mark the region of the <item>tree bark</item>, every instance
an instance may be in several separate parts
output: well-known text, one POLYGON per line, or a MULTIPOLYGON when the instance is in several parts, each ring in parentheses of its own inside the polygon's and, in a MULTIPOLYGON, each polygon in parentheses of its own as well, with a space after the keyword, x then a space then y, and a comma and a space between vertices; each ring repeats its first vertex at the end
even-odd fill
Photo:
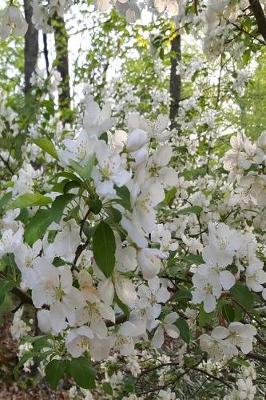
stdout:
POLYGON ((262 36, 265 42, 266 42, 266 18, 262 7, 259 0, 249 0, 250 7, 255 17, 257 23, 258 29, 258 31, 262 36))
POLYGON ((25 82, 24 91, 26 95, 31 94, 32 86, 30 81, 33 73, 36 67, 38 56, 38 49, 39 51, 38 42, 38 32, 35 28, 32 22, 32 16, 33 12, 31 4, 31 0, 24 0, 25 18, 28 24, 28 29, 25 35, 24 58, 24 66, 25 82))
POLYGON ((171 98, 170 107, 170 112, 169 116, 171 125, 171 129, 177 128, 176 118, 178 115, 180 99, 181 99, 181 76, 177 72, 177 66, 181 59, 181 37, 179 33, 176 33, 174 37, 171 42, 171 61, 170 84, 170 94, 171 98))
POLYGON ((45 33, 43 33, 43 49, 45 61, 46 71, 47 77, 49 77, 49 56, 48 51, 47 38, 47 34, 45 33))
POLYGON ((55 65, 60 75, 62 80, 59 86, 59 107, 61 114, 63 123, 71 122, 71 109, 70 86, 69 72, 68 49, 68 36, 65 25, 64 18, 57 15, 53 17, 54 36, 55 42, 56 56, 55 65))

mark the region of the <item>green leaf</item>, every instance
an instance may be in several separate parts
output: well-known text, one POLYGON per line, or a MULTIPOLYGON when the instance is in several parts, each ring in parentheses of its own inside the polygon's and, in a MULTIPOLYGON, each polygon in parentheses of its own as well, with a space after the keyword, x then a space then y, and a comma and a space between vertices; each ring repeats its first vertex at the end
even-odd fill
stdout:
POLYGON ((115 254, 116 246, 114 234, 110 226, 106 223, 102 221, 97 226, 93 236, 93 252, 96 262, 98 266, 104 274, 107 277, 111 276, 115 265, 115 254))
POLYGON ((20 209, 35 206, 41 206, 46 205, 52 202, 52 199, 39 193, 25 193, 17 198, 9 204, 9 209, 22 208, 20 209))
POLYGON ((180 318, 176 320, 175 324, 178 328, 179 329, 181 338, 188 344, 190 341, 190 334, 189 327, 185 319, 180 318))
POLYGON ((176 299, 177 301, 182 300, 191 300, 192 296, 191 292, 188 289, 182 288, 178 290, 176 294, 176 299))
POLYGON ((233 298, 234 299, 243 307, 248 310, 250 310, 253 306, 253 298, 252 294, 247 287, 242 284, 241 282, 237 282, 234 286, 230 291, 231 294, 233 298))
POLYGON ((28 360, 32 359, 34 355, 32 351, 28 351, 26 352, 25 352, 16 365, 13 371, 15 379, 18 380, 21 375, 21 373, 20 369, 28 360))
POLYGON ((70 363, 69 366, 69 372, 70 374, 74 379, 78 386, 85 389, 90 389, 95 387, 95 377, 96 373, 94 368, 91 365, 90 361, 85 357, 80 357, 78 358, 73 358, 70 363))
POLYGON ((116 293, 115 292, 114 300, 118 306, 123 312, 128 318, 130 314, 130 310, 129 307, 120 300, 116 293))
POLYGON ((199 265, 203 263, 204 262, 203 258, 199 255, 191 254, 186 255, 183 259, 183 261, 184 261, 190 264, 194 264, 199 265))
POLYGON ((46 378, 51 388, 55 390, 57 387, 59 380, 63 378, 68 364, 67 361, 54 359, 55 360, 50 361, 48 365, 46 366, 45 370, 46 378))
POLYGON ((113 395, 113 390, 111 384, 107 382, 104 382, 102 386, 105 393, 106 393, 111 396, 113 395))
POLYGON ((51 347, 51 343, 49 343, 49 339, 48 336, 39 336, 33 343, 34 351, 39 353, 45 348, 49 348, 51 347))
POLYGON ((6 193, 1 197, 0 202, 0 209, 1 209, 11 200, 12 196, 12 192, 7 192, 9 193, 6 193))
POLYGON ((99 214, 102 208, 102 201, 98 198, 93 198, 91 199, 90 199, 88 204, 89 204, 90 209, 92 213, 96 215, 99 214))
POLYGON ((32 245, 39 239, 43 237, 52 222, 59 222, 62 216, 64 210, 67 205, 76 195, 70 194, 63 195, 57 196, 52 205, 49 209, 39 209, 26 226, 24 234, 25 241, 30 245, 32 245))
POLYGON ((116 192, 119 197, 120 198, 116 200, 116 202, 122 205, 125 209, 129 211, 131 210, 131 206, 130 193, 127 187, 125 186, 119 187, 115 186, 115 188, 116 192))
POLYGON ((53 143, 46 137, 42 138, 41 138, 33 140, 33 142, 45 152, 52 156, 54 159, 58 160, 59 158, 55 147, 53 143))
POLYGON ((57 222, 59 222, 66 207, 75 197, 75 196, 76 195, 67 193, 67 194, 57 196, 53 203, 51 207, 52 221, 59 223, 57 222))
POLYGON ((74 173, 66 171, 64 171, 57 173, 55 176, 55 178, 63 177, 70 181, 73 180, 80 182, 82 182, 78 176, 74 173))
POLYGON ((233 322, 235 319, 235 313, 234 309, 231 304, 226 303, 222 305, 222 314, 226 321, 231 322, 233 322))
POLYGON ((95 155, 94 155, 92 156, 91 156, 88 162, 85 166, 79 166, 81 165, 77 162, 73 160, 70 161, 70 164, 74 170, 80 177, 86 180, 88 180, 91 176, 92 169, 94 165, 95 161, 95 155))
POLYGON ((212 324, 214 316, 214 314, 213 312, 209 313, 206 313, 203 308, 202 308, 198 316, 199 327, 204 327, 212 324))
POLYGON ((43 237, 47 230, 49 226, 53 221, 53 220, 50 209, 47 210, 39 209, 27 225, 24 232, 24 238, 27 243, 31 246, 39 239, 43 237))
POLYGON ((106 210, 110 217, 110 219, 116 223, 119 223, 121 221, 122 217, 122 216, 121 212, 113 207, 110 207, 107 209, 106 210))
POLYGON ((192 206, 190 207, 184 208, 180 210, 177 211, 176 215, 183 215, 190 214, 194 214, 198 215, 199 214, 203 211, 202 207, 198 206, 192 206))
POLYGON ((164 203, 170 206, 171 206, 176 196, 177 190, 177 188, 176 187, 172 187, 171 189, 166 192, 165 196, 164 203))
POLYGON ((7 293, 11 291, 13 287, 12 283, 8 280, 3 280, 1 281, 0 282, 0 303, 1 305, 4 301, 6 297, 7 293))
POLYGON ((63 192, 66 193, 73 189, 74 188, 80 187, 81 183, 82 182, 78 181, 74 180, 76 181, 67 181, 64 186, 63 188, 63 192))

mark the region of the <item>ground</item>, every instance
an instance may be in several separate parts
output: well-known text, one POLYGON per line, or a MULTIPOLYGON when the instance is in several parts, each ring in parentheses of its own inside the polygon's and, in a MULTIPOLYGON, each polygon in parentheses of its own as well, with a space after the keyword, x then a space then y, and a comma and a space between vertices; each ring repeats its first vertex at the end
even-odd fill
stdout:
POLYGON ((38 382, 31 376, 26 374, 22 377, 20 382, 15 382, 13 371, 17 361, 17 343, 12 338, 10 334, 10 328, 11 318, 6 316, 4 323, 0 327, 0 400, 69 400, 68 391, 61 390, 53 391, 43 382, 38 382), (28 384, 33 382, 33 388, 28 384))

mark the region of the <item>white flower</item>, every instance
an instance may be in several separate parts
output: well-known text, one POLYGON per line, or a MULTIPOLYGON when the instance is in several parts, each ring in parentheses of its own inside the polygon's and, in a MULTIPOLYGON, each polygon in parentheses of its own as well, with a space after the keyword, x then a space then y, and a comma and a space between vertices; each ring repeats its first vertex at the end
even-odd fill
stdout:
POLYGON ((178 316, 176 312, 171 312, 165 317, 163 321, 160 321, 159 325, 154 334, 153 338, 151 342, 152 346, 156 347, 157 348, 161 348, 164 342, 164 333, 165 333, 169 336, 174 339, 178 338, 180 333, 178 328, 173 323, 177 320, 178 316))
POLYGON ((121 355, 126 356, 133 354, 134 354, 134 343, 133 339, 129 336, 125 335, 125 332, 121 333, 121 329, 119 329, 115 337, 114 349, 120 353, 121 355))
POLYGON ((242 235, 238 232, 229 228, 228 226, 222 223, 217 224, 209 223, 209 245, 203 249, 202 254, 203 259, 209 264, 211 263, 216 264, 220 267, 224 267, 233 263, 233 259, 241 245, 242 241, 242 235))
POLYGON ((78 136, 73 139, 69 139, 67 138, 63 140, 61 145, 62 147, 57 149, 57 153, 59 158, 63 165, 70 165, 72 160, 79 163, 82 166, 84 166, 91 162, 94 153, 95 145, 95 141, 88 137, 85 131, 81 131, 78 136))
POLYGON ((28 24, 26 23, 25 19, 22 14, 18 8, 18 7, 11 5, 8 6, 8 7, 1 11, 0 16, 1 27, 0 28, 0 36, 3 40, 7 38, 11 33, 11 32, 15 35, 20 35, 24 36, 26 33, 28 28, 28 24))
POLYGON ((178 15, 179 9, 178 1, 176 0, 154 0, 154 4, 159 13, 167 12, 167 13, 169 16, 170 17, 178 15))
POLYGON ((5 230, 2 234, 2 236, 0 240, 0 258, 4 255, 8 253, 15 253, 19 246, 22 245, 23 239, 23 230, 20 228, 14 233, 12 229, 5 230))
POLYGON ((133 217, 142 228, 147 232, 151 232, 155 228, 156 224, 156 215, 154 207, 164 200, 165 195, 162 186, 158 183, 154 183, 148 182, 142 185, 140 194, 137 197, 134 203, 133 213, 133 217))
POLYGON ((93 339, 93 333, 91 329, 87 326, 81 326, 81 327, 74 329, 70 330, 65 340, 67 350, 72 356, 76 358, 81 356, 89 347, 89 339, 93 339))
POLYGON ((237 392, 237 400, 251 400, 255 399, 256 390, 256 386, 255 386, 250 378, 246 378, 248 379, 239 379, 237 382, 238 389, 237 392))
POLYGON ((127 368, 131 373, 134 377, 136 377, 141 373, 141 369, 139 364, 137 358, 133 356, 129 356, 128 358, 127 356, 127 368))
POLYGON ((254 336, 258 333, 257 332, 256 328, 249 324, 243 324, 239 322, 232 322, 228 327, 229 335, 226 340, 228 342, 240 348, 240 349, 244 354, 248 354, 252 349, 252 344, 254 340, 254 336))
POLYGON ((24 310, 22 306, 14 315, 13 321, 10 329, 13 339, 17 340, 26 335, 30 332, 31 328, 22 320, 23 310, 24 310))
POLYGON ((22 167, 18 172, 18 175, 13 175, 12 180, 14 183, 12 190, 13 195, 22 194, 29 192, 31 192, 33 187, 34 183, 33 179, 38 177, 39 176, 41 171, 35 171, 32 166, 29 162, 24 161, 22 167))
POLYGON ((113 337, 108 336, 108 337, 103 338, 102 338, 97 337, 97 336, 90 340, 90 354, 92 358, 92 360, 97 361, 105 360, 108 358, 111 348, 113 344, 113 337))
POLYGON ((125 170, 122 158, 117 154, 111 151, 104 141, 98 141, 96 148, 96 157, 99 164, 92 170, 92 177, 96 185, 96 190, 99 196, 103 198, 112 198, 116 197, 116 192, 114 188, 114 185, 121 187, 125 185, 129 182, 131 175, 129 171, 125 170))
POLYGON ((121 241, 116 239, 116 254, 115 254, 117 266, 117 270, 121 272, 125 272, 134 271, 137 267, 137 256, 136 249, 132 246, 128 245, 127 246, 125 241, 122 245, 121 241))
POLYGON ((83 123, 85 131, 86 131, 90 138, 97 138, 103 133, 108 130, 112 127, 114 121, 111 115, 111 109, 109 105, 105 104, 101 110, 98 104, 96 103, 91 95, 88 95, 86 101, 86 107, 84 115, 83 123))
POLYGON ((114 291, 118 297, 124 304, 129 306, 133 306, 137 298, 137 296, 134 285, 129 279, 118 272, 114 272, 111 278, 105 280, 101 282, 98 286, 98 292, 101 298, 106 304, 110 305, 113 303, 114 295, 114 291))
POLYGON ((52 261, 55 257, 59 257, 69 262, 73 261, 75 256, 75 252, 77 248, 80 243, 79 226, 73 221, 75 220, 71 220, 62 226, 61 231, 57 233, 55 238, 53 242, 47 246, 44 250, 44 255, 52 261))
POLYGON ((239 322, 233 322, 227 327, 219 326, 213 329, 211 336, 205 334, 200 336, 200 340, 201 348, 209 353, 211 357, 217 360, 221 358, 224 355, 230 358, 236 355, 238 355, 239 349, 245 354, 248 354, 252 349, 252 344, 255 336, 257 332, 256 328, 249 324, 243 324, 239 322), (217 356, 216 358, 215 352, 217 352, 217 356))
POLYGON ((94 335, 100 339, 104 339, 107 335, 107 328, 104 320, 115 322, 115 314, 113 309, 107 304, 101 301, 99 297, 92 284, 92 277, 87 271, 83 270, 83 271, 79 273, 78 278, 80 289, 84 299, 85 305, 77 310, 76 315, 76 325, 88 324, 90 327, 94 335))
POLYGON ((144 248, 146 249, 142 249, 138 250, 137 254, 137 258, 139 266, 145 279, 151 279, 155 277, 159 272, 161 269, 162 264, 160 259, 164 258, 164 255, 160 250, 156 249, 148 248, 144 248))
POLYGON ((174 392, 173 392, 169 389, 165 390, 161 389, 158 394, 158 400, 175 400, 176 398, 176 396, 174 392))
POLYGON ((136 313, 131 313, 130 316, 129 320, 120 325, 119 334, 126 337, 137 337, 143 335, 146 331, 146 323, 145 319, 141 318, 141 316, 136 313))
POLYGON ((26 244, 22 243, 14 252, 15 257, 15 261, 17 266, 21 272, 23 285, 26 287, 31 288, 37 283, 39 273, 38 262, 38 257, 42 248, 42 244, 41 240, 37 240, 32 247, 26 244))
POLYGON ((148 246, 148 243, 146 238, 145 237, 145 233, 142 228, 135 220, 131 220, 123 216, 121 220, 121 226, 125 229, 128 234, 128 238, 140 248, 144 248, 148 246))
POLYGON ((211 336, 207 334, 202 334, 199 338, 200 342, 200 346, 203 351, 207 352, 210 358, 215 362, 222 360, 226 353, 227 346, 225 346, 225 345, 221 339, 211 336))
POLYGON ((151 238, 152 242, 161 244, 160 245, 160 249, 165 252, 166 251, 173 251, 177 250, 178 246, 178 243, 173 241, 171 237, 171 232, 162 224, 157 224, 155 228, 151 233, 151 238))
POLYGON ((126 146, 128 151, 131 152, 136 152, 146 144, 148 139, 147 133, 141 129, 134 129, 129 135, 127 140, 127 144, 126 146))
POLYGON ((95 5, 96 9, 102 12, 106 12, 111 6, 111 1, 109 0, 95 0, 95 5))
POLYGON ((76 315, 76 309, 84 304, 83 299, 79 290, 72 286, 73 277, 69 267, 63 266, 57 268, 50 264, 48 260, 43 257, 39 261, 39 266, 41 269, 41 273, 37 283, 32 290, 32 297, 33 303, 38 309, 44 305, 50 306, 49 314, 52 330, 59 332, 67 326, 66 318, 70 324, 74 323, 76 315))
POLYGON ((157 276, 148 280, 148 286, 143 284, 138 287, 138 296, 139 298, 136 304, 137 307, 141 309, 145 309, 146 314, 147 318, 147 329, 150 331, 155 328, 158 324, 158 318, 161 312, 161 308, 162 308, 161 304, 166 303, 170 298, 170 293, 167 288, 164 284, 163 280, 160 280, 157 276))
POLYGON ((123 2, 120 0, 118 1, 117 1, 115 5, 118 11, 121 15, 125 17, 125 18, 128 23, 133 23, 137 21, 140 18, 141 14, 140 10, 136 2, 136 0, 129 0, 125 2, 123 2))
POLYGON ((254 291, 257 292, 261 292, 263 289, 263 284, 266 283, 266 273, 263 269, 264 265, 260 260, 256 259, 253 259, 248 266, 245 271, 246 281, 246 285, 249 289, 254 291))
POLYGON ((222 291, 222 287, 217 274, 218 273, 207 267, 206 268, 202 268, 193 275, 192 280, 194 287, 192 294, 192 303, 199 304, 203 302, 204 306, 204 310, 208 313, 214 311, 216 305, 216 301, 221 295, 222 291))
POLYGON ((0 229, 2 230, 12 229, 10 230, 17 231, 19 228, 19 222, 15 220, 19 215, 20 213, 20 209, 14 209, 12 210, 8 210, 2 218, 0 222, 0 229))

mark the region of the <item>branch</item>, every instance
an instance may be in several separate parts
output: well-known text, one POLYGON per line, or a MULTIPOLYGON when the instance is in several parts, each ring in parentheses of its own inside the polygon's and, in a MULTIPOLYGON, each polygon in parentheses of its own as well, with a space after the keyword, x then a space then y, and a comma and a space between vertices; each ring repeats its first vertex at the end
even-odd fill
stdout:
POLYGON ((12 175, 14 175, 14 172, 10 165, 8 161, 3 158, 1 154, 0 155, 0 159, 6 167, 11 174, 12 175))
POLYGON ((232 388, 232 385, 221 378, 211 374, 211 373, 208 372, 200 368, 196 367, 194 367, 190 368, 203 374, 204 374, 210 378, 214 380, 216 380, 220 382, 230 388, 232 388))
POLYGON ((258 31, 262 36, 265 42, 266 42, 266 18, 263 10, 259 0, 249 0, 250 6, 251 9, 255 17, 257 23, 258 29, 258 31))
POLYGON ((261 361, 265 363, 266 363, 266 356, 259 354, 251 352, 247 354, 246 357, 249 358, 253 359, 254 360, 261 361))

